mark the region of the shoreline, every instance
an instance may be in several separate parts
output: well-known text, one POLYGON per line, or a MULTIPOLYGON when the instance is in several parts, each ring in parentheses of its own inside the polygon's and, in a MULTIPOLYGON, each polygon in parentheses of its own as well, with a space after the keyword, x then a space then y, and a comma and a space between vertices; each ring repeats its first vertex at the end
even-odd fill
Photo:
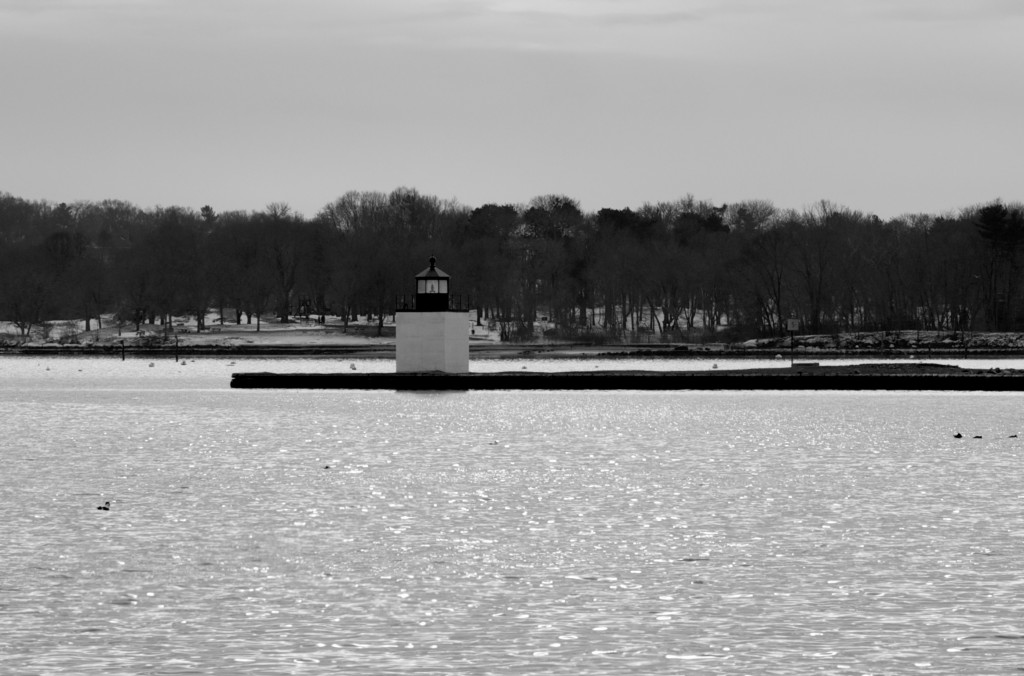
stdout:
MULTIPOLYGON (((46 356, 174 356, 285 357, 290 356, 394 359, 397 327, 361 321, 315 323, 301 318, 286 322, 267 321, 256 325, 227 322, 212 314, 201 331, 193 320, 175 318, 172 324, 142 324, 135 328, 114 323, 109 318, 99 327, 85 331, 82 321, 55 322, 30 337, 16 334, 11 323, 0 322, 0 355, 46 356)), ((625 359, 648 358, 683 362, 694 358, 783 359, 792 357, 802 360, 841 358, 868 359, 991 358, 1024 358, 1024 333, 928 331, 911 330, 817 334, 726 340, 726 335, 705 336, 696 340, 679 335, 674 342, 662 342, 661 336, 644 335, 623 341, 587 342, 536 336, 525 342, 502 342, 494 326, 470 322, 469 346, 471 358, 564 359, 582 358, 625 359)))
MULTIPOLYGON (((977 358, 1024 357, 1024 348, 980 347, 948 349, 911 349, 907 348, 861 349, 798 348, 791 353, 788 349, 730 347, 696 347, 685 345, 660 345, 634 344, 612 345, 511 343, 470 343, 470 356, 478 358, 522 358, 572 359, 579 358, 625 359, 648 358, 686 361, 690 359, 715 358, 787 359, 792 355, 799 359, 858 358, 900 359, 909 358, 977 358)), ((146 356, 175 354, 203 356, 322 356, 341 355, 354 358, 394 358, 395 346, 391 343, 346 343, 336 344, 312 343, 220 344, 139 345, 112 343, 85 345, 61 345, 57 344, 0 346, 0 356, 57 356, 66 355, 83 356, 134 355, 146 356)))
MULTIPOLYGON (((708 348, 674 345, 659 346, 641 345, 538 344, 470 343, 470 357, 480 359, 631 359, 644 358, 677 361, 714 358, 753 359, 838 359, 852 358, 883 359, 974 358, 1024 358, 1024 349, 988 347, 945 349, 860 349, 798 348, 791 353, 788 349, 718 347, 708 348)), ((278 343, 265 345, 199 344, 159 345, 133 345, 126 344, 0 346, 0 356, 165 356, 169 355, 242 357, 246 356, 317 357, 341 356, 354 359, 395 358, 395 345, 383 343, 357 344, 278 343)))

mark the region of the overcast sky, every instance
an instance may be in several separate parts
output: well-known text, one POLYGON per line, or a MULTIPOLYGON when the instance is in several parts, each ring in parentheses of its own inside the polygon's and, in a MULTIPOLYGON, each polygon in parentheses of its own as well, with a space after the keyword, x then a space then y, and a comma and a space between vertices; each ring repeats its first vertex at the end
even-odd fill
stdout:
POLYGON ((59 201, 123 199, 139 205, 254 210, 282 201, 309 217, 349 189, 389 191, 401 185, 466 204, 521 203, 556 192, 579 200, 584 210, 630 207, 692 195, 717 203, 763 198, 797 210, 824 199, 886 218, 913 212, 941 213, 998 198, 1024 200, 1024 0, 0 0, 0 190, 23 198, 59 201))

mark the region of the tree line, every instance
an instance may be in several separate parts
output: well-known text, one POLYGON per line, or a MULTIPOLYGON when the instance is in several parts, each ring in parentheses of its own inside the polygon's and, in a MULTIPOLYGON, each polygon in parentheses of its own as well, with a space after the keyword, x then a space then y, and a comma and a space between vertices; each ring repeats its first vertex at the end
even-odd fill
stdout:
POLYGON ((803 210, 781 209, 762 199, 719 205, 688 196, 675 201, 588 213, 565 195, 539 196, 525 205, 489 204, 474 208, 402 187, 391 192, 349 192, 324 207, 314 218, 305 218, 278 202, 256 212, 170 207, 145 210, 123 201, 60 203, 27 200, 0 192, 0 320, 12 322, 24 334, 48 319, 85 318, 87 331, 106 314, 125 324, 161 323, 182 315, 196 317, 200 331, 210 310, 236 323, 312 318, 369 316, 381 328, 401 295, 412 293, 412 278, 432 255, 452 277, 453 290, 476 309, 479 322, 492 322, 506 340, 533 337, 539 317, 560 337, 588 340, 635 339, 639 334, 677 340, 708 334, 733 339, 784 335, 787 318, 799 319, 804 333, 917 330, 957 331, 1024 331, 1024 207, 998 201, 939 216, 918 214, 888 220, 823 201, 803 210))

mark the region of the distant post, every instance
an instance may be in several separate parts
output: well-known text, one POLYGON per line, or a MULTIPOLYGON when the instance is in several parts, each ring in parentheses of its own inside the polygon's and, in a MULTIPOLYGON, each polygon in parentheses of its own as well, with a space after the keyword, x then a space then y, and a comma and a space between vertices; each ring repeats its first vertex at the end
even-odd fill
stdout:
POLYGON ((791 369, 794 364, 795 342, 795 334, 800 328, 800 324, 799 319, 791 316, 787 321, 787 329, 790 333, 791 345, 791 369))

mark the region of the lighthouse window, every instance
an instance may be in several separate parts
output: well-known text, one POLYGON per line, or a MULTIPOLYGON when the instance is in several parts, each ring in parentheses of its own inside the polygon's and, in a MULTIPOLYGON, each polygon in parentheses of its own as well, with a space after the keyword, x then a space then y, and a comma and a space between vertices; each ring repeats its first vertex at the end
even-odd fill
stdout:
POLYGON ((421 278, 417 280, 416 292, 419 294, 447 294, 449 289, 448 279, 444 278, 429 278, 425 279, 421 278))

